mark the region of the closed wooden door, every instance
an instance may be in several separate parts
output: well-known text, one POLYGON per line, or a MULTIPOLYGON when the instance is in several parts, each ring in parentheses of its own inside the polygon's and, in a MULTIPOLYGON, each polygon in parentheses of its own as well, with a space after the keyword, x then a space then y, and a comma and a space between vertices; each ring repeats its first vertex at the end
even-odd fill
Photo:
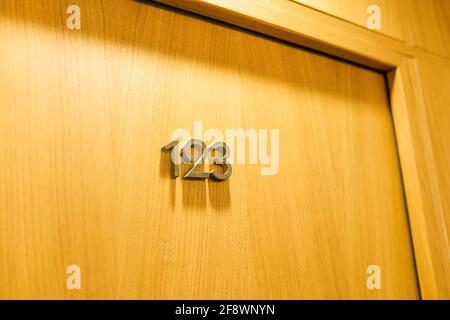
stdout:
POLYGON ((82 29, 68 30, 65 1, 30 1, 3 1, 0 5, 0 273, 0 298, 213 299, 352 299, 419 298, 419 294, 394 133, 383 74, 251 33, 160 6, 130 1, 79 1, 82 29), (256 130, 259 144, 263 130, 268 133, 267 152, 279 161, 268 176, 261 169, 271 167, 258 157, 256 162, 234 163, 232 176, 226 181, 171 179, 169 154, 161 152, 176 128, 184 128, 192 132, 200 122, 204 130, 216 128, 225 135, 228 129, 256 130), (81 289, 67 289, 67 266, 80 266, 81 289), (371 266, 379 267, 381 288, 370 287, 371 266), (278 152, 269 133, 279 131, 278 152))

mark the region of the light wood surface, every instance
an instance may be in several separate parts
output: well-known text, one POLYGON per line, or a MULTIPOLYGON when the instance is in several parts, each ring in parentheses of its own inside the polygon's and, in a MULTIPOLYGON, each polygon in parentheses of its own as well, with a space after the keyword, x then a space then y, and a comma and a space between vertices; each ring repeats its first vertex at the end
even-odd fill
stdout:
POLYGON ((125 1, 82 1, 82 30, 70 31, 65 28, 65 4, 55 0, 42 5, 41 1, 12 1, 0 3, 0 59, 6 62, 1 67, 0 168, 0 298, 8 298, 339 298, 419 298, 392 122, 383 75, 258 36, 151 5, 125 1), (232 178, 224 184, 170 179, 168 156, 159 152, 176 127, 192 128, 193 120, 203 120, 205 128, 280 128, 280 171, 277 176, 260 177, 258 165, 235 165, 232 178), (65 288, 66 268, 70 264, 79 264, 82 271, 82 291, 70 291, 65 288), (376 264, 382 267, 382 290, 369 291, 366 287, 366 266, 376 264))
POLYGON ((381 10, 381 30, 376 31, 383 34, 406 42, 410 45, 416 47, 443 57, 450 58, 450 1, 445 0, 358 0, 288 0, 308 6, 356 24, 366 28, 368 15, 366 11, 369 5, 375 4, 379 6, 381 10))
POLYGON ((450 101, 450 92, 448 89, 450 86, 450 60, 446 60, 438 57, 423 53, 418 60, 418 67, 423 84, 423 92, 425 101, 428 108, 427 117, 429 123, 434 154, 436 168, 439 188, 444 192, 439 193, 442 203, 441 219, 442 223, 435 228, 444 228, 446 233, 440 232, 441 235, 435 243, 436 250, 440 250, 442 258, 442 268, 443 270, 439 276, 443 285, 446 285, 446 297, 450 298, 450 262, 450 237, 449 233, 450 227, 450 172, 449 168, 450 160, 450 150, 449 146, 450 136, 450 113, 449 109, 450 101))
MULTIPOLYGON (((436 162, 446 163, 446 156, 441 156, 446 147, 441 141, 447 138, 443 132, 447 112, 445 108, 437 107, 435 112, 435 104, 442 104, 450 94, 446 89, 450 84, 442 74, 447 68, 434 68, 427 77, 422 76, 418 64, 422 70, 428 64, 426 60, 438 58, 424 52, 428 51, 437 56, 448 57, 449 50, 445 49, 450 32, 447 26, 448 1, 401 1, 402 24, 407 36, 407 42, 401 41, 370 31, 363 27, 290 1, 280 0, 242 0, 238 2, 226 0, 203 0, 199 1, 159 0, 165 3, 266 34, 270 36, 301 45, 380 70, 390 72, 390 98, 394 119, 411 222, 423 299, 437 299, 450 298, 450 271, 447 222, 450 216, 447 203, 449 191, 446 183, 442 181, 443 165, 436 162), (424 92, 423 83, 433 87, 435 82, 439 82, 437 89, 424 92), (440 123, 435 123, 430 119, 439 119, 444 114, 440 123)), ((333 8, 334 0, 326 1, 328 8, 333 8)))
POLYGON ((426 102, 422 88, 422 77, 416 59, 407 59, 401 66, 389 74, 391 104, 401 163, 405 191, 413 240, 422 297, 426 299, 448 299, 450 295, 449 286, 450 270, 448 261, 450 254, 446 221, 446 214, 443 199, 445 193, 439 183, 439 169, 436 163, 439 158, 435 154, 430 133, 433 129, 428 120, 432 105, 426 102))
POLYGON ((399 0, 404 6, 404 18, 407 41, 411 45, 416 47, 443 57, 450 58, 450 1, 446 0, 411 0, 403 1, 399 0))
POLYGON ((381 10, 381 29, 376 31, 391 37, 401 40, 405 40, 405 37, 403 27, 403 18, 402 11, 408 1, 402 0, 400 1, 394 0, 328 0, 289 0, 303 4, 343 19, 367 28, 367 20, 369 16, 366 9, 371 5, 376 4, 381 10))
POLYGON ((389 71, 399 65, 406 55, 413 55, 413 50, 402 41, 386 37, 381 34, 323 13, 311 8, 289 0, 243 0, 239 1, 221 0, 156 0, 159 2, 184 9, 236 25, 319 51, 383 71, 389 71))
MULTIPOLYGON (((424 96, 429 109, 428 118, 429 124, 433 129, 431 132, 432 141, 436 156, 436 164, 440 173, 439 178, 442 190, 450 191, 450 151, 449 145, 450 137, 450 113, 449 109, 450 103, 450 93, 449 89, 450 79, 450 61, 424 53, 419 60, 418 64, 423 83, 424 96)), ((450 213, 450 192, 442 193, 445 212, 450 213)), ((447 225, 447 229, 450 230, 450 214, 446 215, 447 225)))

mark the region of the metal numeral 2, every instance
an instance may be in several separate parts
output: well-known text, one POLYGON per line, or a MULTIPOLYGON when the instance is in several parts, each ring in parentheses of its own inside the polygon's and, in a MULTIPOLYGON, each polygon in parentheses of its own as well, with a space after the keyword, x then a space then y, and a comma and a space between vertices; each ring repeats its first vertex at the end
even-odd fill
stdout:
POLYGON ((180 169, 179 169, 181 161, 184 163, 189 164, 193 163, 192 168, 184 175, 183 179, 189 179, 200 180, 209 178, 216 181, 223 181, 229 178, 232 173, 232 168, 231 164, 227 162, 229 155, 229 148, 227 144, 223 142, 217 142, 208 147, 206 145, 203 141, 195 139, 190 139, 184 146, 182 150, 179 149, 179 140, 175 140, 161 148, 165 152, 171 151, 171 174, 172 178, 177 178, 180 174, 180 169), (224 172, 220 173, 214 170, 207 172, 202 172, 198 169, 207 157, 213 151, 219 151, 220 155, 219 157, 214 157, 213 163, 221 166, 224 168, 224 172), (194 148, 194 160, 190 157, 192 148, 194 148), (200 153, 200 156, 195 157, 195 153, 200 153))

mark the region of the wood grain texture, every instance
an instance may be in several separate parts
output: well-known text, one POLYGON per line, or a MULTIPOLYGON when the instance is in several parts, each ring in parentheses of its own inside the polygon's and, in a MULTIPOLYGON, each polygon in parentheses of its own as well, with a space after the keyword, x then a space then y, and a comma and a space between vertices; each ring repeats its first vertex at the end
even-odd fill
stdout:
POLYGON ((427 111, 427 119, 429 123, 436 170, 439 174, 437 176, 437 182, 440 193, 440 199, 442 203, 442 207, 440 219, 441 223, 435 228, 440 230, 439 234, 434 236, 440 241, 435 241, 435 250, 441 254, 442 259, 441 264, 443 271, 438 275, 441 286, 447 290, 445 294, 441 294, 440 297, 445 297, 450 300, 450 239, 449 235, 450 225, 450 176, 449 172, 450 156, 449 142, 450 136, 450 113, 448 107, 450 104, 450 93, 448 89, 450 85, 450 79, 449 75, 450 67, 450 61, 423 52, 418 58, 418 67, 423 85, 423 93, 427 111))
POLYGON ((82 30, 67 31, 64 20, 67 1, 33 1, 0 2, 1 79, 0 156, 0 298, 130 298, 211 299, 388 298, 415 299, 418 293, 391 117, 383 75, 268 39, 152 5, 126 1, 82 1, 82 30), (202 120, 206 128, 280 128, 280 173, 274 177, 260 177, 258 165, 235 165, 233 176, 227 183, 196 182, 170 179, 168 158, 159 152, 176 127, 192 129, 193 120, 202 120), (65 287, 65 267, 76 263, 82 268, 82 291, 68 291, 65 287), (366 287, 366 268, 373 263, 382 266, 382 290, 369 291, 366 287))
POLYGON ((429 81, 429 78, 422 78, 418 65, 418 59, 408 59, 394 71, 389 74, 392 109, 395 125, 410 220, 422 296, 425 299, 450 299, 450 266, 449 261, 450 251, 446 219, 447 214, 444 201, 446 188, 440 182, 439 154, 436 155, 431 133, 435 130, 428 121, 430 114, 434 112, 433 105, 425 96, 422 87, 422 80, 429 81))
POLYGON ((366 11, 367 7, 372 4, 378 5, 381 9, 382 25, 382 29, 378 31, 383 34, 406 42, 410 45, 444 57, 450 58, 450 1, 443 0, 359 0, 290 0, 316 9, 364 27, 366 27, 367 16, 366 11))
POLYGON ((405 29, 407 32, 407 40, 409 44, 416 47, 443 57, 450 58, 450 1, 444 0, 408 0, 404 2, 404 15, 405 29))
MULTIPOLYGON (((275 0, 244 0, 237 2, 226 0, 203 0, 199 1, 159 0, 162 2, 260 32, 278 38, 384 71, 391 73, 391 101, 402 164, 409 210, 411 214, 412 225, 423 295, 425 299, 449 298, 450 278, 449 274, 448 231, 446 220, 450 214, 444 201, 449 192, 445 183, 440 182, 441 176, 446 174, 436 162, 446 162, 446 156, 441 157, 442 151, 434 151, 432 140, 436 140, 434 129, 439 133, 443 129, 435 129, 433 123, 428 124, 428 117, 434 118, 434 100, 442 101, 441 96, 446 96, 449 83, 444 76, 422 78, 417 65, 417 58, 425 65, 427 58, 424 50, 445 57, 448 52, 445 48, 450 33, 445 16, 448 12, 448 1, 401 1, 402 9, 402 23, 407 33, 408 42, 396 41, 389 37, 383 36, 329 15, 320 13, 301 5, 293 6, 293 1, 275 0), (422 87, 426 80, 431 87, 435 81, 440 81, 438 95, 425 98, 422 87), (428 6, 422 10, 422 5, 428 6)), ((448 113, 439 107, 440 113, 448 113)))
POLYGON ((221 0, 156 0, 156 1, 203 15, 229 23, 322 52, 382 71, 389 71, 399 65, 406 55, 413 55, 413 50, 402 41, 387 37, 381 34, 318 11, 309 7, 287 0, 243 0, 239 1, 221 0))
POLYGON ((374 4, 379 6, 381 10, 381 29, 375 31, 400 40, 405 40, 405 37, 403 27, 403 17, 402 10, 404 10, 405 0, 401 1, 393 0, 338 0, 290 0, 311 7, 335 16, 348 21, 359 25, 365 28, 367 27, 367 17, 368 19, 367 9, 369 6, 374 4))
POLYGON ((419 57, 418 64, 423 85, 423 90, 426 104, 427 104, 429 126, 432 128, 431 133, 431 137, 436 158, 436 164, 438 168, 439 176, 438 175, 442 190, 447 190, 442 195, 445 208, 447 224, 447 230, 450 230, 450 151, 449 147, 450 135, 450 113, 449 109, 450 103, 450 92, 448 89, 450 85, 450 61, 424 53, 419 57))

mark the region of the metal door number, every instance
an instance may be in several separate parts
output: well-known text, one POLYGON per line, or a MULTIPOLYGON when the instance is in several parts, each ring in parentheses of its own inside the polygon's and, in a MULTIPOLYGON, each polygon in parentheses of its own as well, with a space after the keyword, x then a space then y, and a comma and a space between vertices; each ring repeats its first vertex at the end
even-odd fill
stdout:
POLYGON ((172 178, 178 178, 180 174, 180 163, 193 164, 192 168, 184 175, 183 179, 191 179, 196 180, 211 179, 217 181, 223 181, 229 178, 232 173, 232 168, 231 164, 227 162, 230 153, 228 145, 223 142, 217 142, 207 147, 203 141, 196 139, 190 139, 180 151, 179 146, 180 140, 175 140, 161 148, 163 152, 171 152, 171 174, 172 178), (224 168, 224 172, 222 173, 212 170, 208 172, 199 171, 201 166, 207 158, 207 157, 212 155, 214 151, 214 155, 211 162, 224 168), (194 153, 194 157, 190 157, 192 153, 194 153))

